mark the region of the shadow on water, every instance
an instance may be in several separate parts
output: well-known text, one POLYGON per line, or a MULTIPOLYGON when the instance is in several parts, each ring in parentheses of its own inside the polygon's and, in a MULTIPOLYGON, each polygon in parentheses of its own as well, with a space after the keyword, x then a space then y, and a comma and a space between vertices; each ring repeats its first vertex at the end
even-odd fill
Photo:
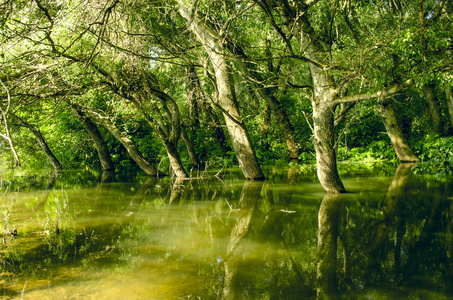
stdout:
MULTIPOLYGON (((453 296, 453 274, 452 184, 431 181, 424 177, 411 175, 411 164, 401 164, 391 176, 378 168, 359 170, 349 169, 344 184, 351 187, 352 193, 337 195, 324 194, 316 179, 316 173, 295 167, 267 170, 269 180, 263 182, 245 181, 233 170, 227 170, 221 177, 207 176, 189 180, 156 179, 139 174, 120 174, 116 173, 90 174, 84 179, 82 173, 55 175, 33 181, 40 189, 0 190, 2 243, 0 247, 0 299, 178 299, 366 299, 449 298, 453 296), (17 229, 17 235, 11 234, 13 228, 17 229)), ((16 178, 11 181, 17 186, 25 186, 16 178)))

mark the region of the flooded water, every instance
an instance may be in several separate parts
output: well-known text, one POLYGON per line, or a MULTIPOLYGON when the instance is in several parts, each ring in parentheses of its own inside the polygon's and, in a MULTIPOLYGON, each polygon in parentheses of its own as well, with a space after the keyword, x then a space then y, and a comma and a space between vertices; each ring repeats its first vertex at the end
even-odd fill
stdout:
POLYGON ((350 193, 339 195, 326 195, 317 180, 315 170, 302 171, 295 168, 267 169, 267 180, 263 182, 244 181, 238 170, 200 174, 196 179, 174 182, 167 178, 149 178, 142 174, 97 174, 67 172, 58 176, 1 177, 0 217, 3 242, 0 246, 0 299, 321 299, 332 298, 355 299, 451 299, 453 295, 453 183, 435 181, 411 173, 410 166, 357 168, 340 164, 341 177, 350 193))

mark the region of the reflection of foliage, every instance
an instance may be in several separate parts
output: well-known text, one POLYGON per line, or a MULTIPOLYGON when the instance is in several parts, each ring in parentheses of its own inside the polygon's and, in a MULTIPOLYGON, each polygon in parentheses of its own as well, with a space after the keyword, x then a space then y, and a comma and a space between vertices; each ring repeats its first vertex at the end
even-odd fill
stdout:
MULTIPOLYGON (((440 206, 436 204, 437 200, 430 195, 418 192, 411 192, 407 195, 403 194, 390 200, 384 200, 385 194, 381 195, 381 200, 369 200, 377 196, 364 194, 359 197, 351 194, 351 200, 344 202, 343 215, 343 220, 340 233, 341 245, 345 245, 345 249, 339 249, 346 251, 350 256, 348 261, 349 275, 357 291, 375 288, 404 292, 400 290, 402 286, 413 288, 426 288, 430 290, 443 290, 448 272, 448 265, 443 263, 446 258, 444 239, 441 234, 446 226, 446 215, 440 210, 440 206)), ((418 191, 422 190, 423 182, 414 182, 413 187, 418 191)), ((414 295, 423 295, 423 291, 413 289, 414 295)), ((338 264, 344 264, 339 259, 338 264)))
MULTIPOLYGON (((101 267, 107 273, 113 270, 121 276, 135 270, 147 272, 163 289, 179 289, 174 283, 174 277, 190 285, 183 290, 193 298, 216 299, 220 297, 225 281, 225 263, 228 259, 228 247, 237 224, 245 217, 247 208, 241 200, 242 179, 235 172, 226 174, 223 182, 205 180, 186 182, 177 201, 170 203, 171 183, 169 179, 162 180, 140 199, 130 197, 139 184, 131 185, 130 175, 124 178, 117 177, 109 182, 108 202, 96 202, 89 196, 94 180, 86 190, 81 185, 82 179, 74 177, 73 190, 65 189, 65 193, 47 198, 40 225, 44 225, 45 232, 21 232, 28 240, 17 238, 1 252, 3 271, 18 274, 13 280, 29 280, 29 286, 43 278, 52 278, 54 284, 81 279, 76 275, 61 276, 61 271, 80 267, 84 277, 91 270, 101 267), (117 182, 127 177, 127 184, 117 182), (54 231, 57 223, 60 230, 58 234, 54 231), (79 198, 89 199, 79 203, 79 198)), ((395 167, 391 165, 362 169, 354 165, 342 165, 340 169, 347 180, 368 184, 356 193, 345 194, 339 204, 339 233, 337 255, 337 272, 344 299, 374 291, 378 297, 386 293, 391 296, 404 296, 407 289, 416 297, 423 298, 421 287, 431 291, 443 291, 448 283, 444 232, 448 218, 449 201, 451 185, 446 183, 444 188, 434 189, 432 182, 416 181, 397 188, 391 194, 387 190, 390 176, 395 167)), ((316 258, 318 238, 318 214, 323 193, 316 180, 316 170, 307 170, 290 178, 288 170, 267 170, 270 179, 264 183, 253 211, 249 226, 240 240, 240 250, 235 255, 237 266, 235 288, 239 297, 251 299, 312 299, 316 297, 316 258)), ((95 194, 108 194, 103 190, 94 190, 95 194)), ((6 286, 4 294, 12 294, 6 286)))

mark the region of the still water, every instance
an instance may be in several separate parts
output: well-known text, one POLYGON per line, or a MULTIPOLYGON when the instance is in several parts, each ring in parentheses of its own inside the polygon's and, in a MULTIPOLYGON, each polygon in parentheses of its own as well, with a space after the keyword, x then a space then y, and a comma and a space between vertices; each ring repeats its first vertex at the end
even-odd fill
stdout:
POLYGON ((411 174, 410 164, 397 167, 370 166, 359 168, 348 165, 340 165, 341 176, 349 193, 341 195, 326 195, 317 180, 315 170, 301 170, 296 167, 266 170, 268 180, 261 182, 244 181, 238 170, 198 174, 191 180, 175 182, 168 178, 149 178, 142 174, 102 174, 67 172, 57 176, 2 176, 0 189, 0 226, 3 241, 0 247, 0 299, 320 299, 329 298, 356 299, 452 299, 453 293, 453 184, 411 174))

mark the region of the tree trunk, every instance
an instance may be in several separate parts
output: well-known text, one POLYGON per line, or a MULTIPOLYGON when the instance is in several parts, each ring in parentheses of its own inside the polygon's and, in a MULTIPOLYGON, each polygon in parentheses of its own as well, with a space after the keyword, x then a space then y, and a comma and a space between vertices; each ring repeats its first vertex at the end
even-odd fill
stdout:
POLYGON ((258 92, 265 101, 274 114, 276 120, 281 130, 283 138, 285 139, 288 148, 290 152, 289 160, 294 162, 298 162, 299 148, 294 135, 294 129, 284 109, 279 101, 274 97, 272 89, 262 88, 257 88, 258 92))
POLYGON ((231 149, 228 144, 218 116, 214 111, 203 91, 199 80, 198 75, 193 69, 189 74, 190 79, 188 82, 188 86, 189 94, 195 96, 198 103, 198 107, 204 115, 204 118, 208 125, 214 132, 215 136, 223 150, 226 152, 230 151, 231 149))
POLYGON ((435 132, 440 132, 441 128, 441 118, 439 106, 437 98, 435 96, 434 84, 425 84, 422 88, 425 98, 428 103, 429 108, 428 113, 429 113, 433 128, 435 132))
POLYGON ((449 84, 448 83, 445 89, 447 105, 449 113, 451 126, 453 127, 453 97, 452 86, 449 84))
POLYGON ((20 118, 16 115, 11 113, 11 115, 14 119, 16 121, 22 126, 25 127, 33 134, 42 150, 43 150, 50 163, 51 163, 55 170, 59 171, 63 169, 59 161, 55 156, 49 147, 41 133, 40 130, 24 120, 20 118))
POLYGON ((49 147, 41 133, 39 129, 35 128, 31 127, 33 128, 29 128, 30 132, 34 135, 40 146, 44 152, 46 156, 56 171, 57 170, 61 170, 63 168, 62 167, 59 161, 55 156, 49 147))
MULTIPOLYGON (((335 131, 334 114, 335 109, 334 105, 334 101, 338 94, 338 90, 333 89, 334 85, 329 76, 328 71, 314 63, 309 63, 310 72, 312 83, 312 96, 314 143, 316 153, 317 167, 317 174, 321 184, 327 193, 344 193, 346 191, 338 173, 336 157, 336 135, 335 131)), ((302 15, 302 20, 301 33, 303 34, 302 45, 306 57, 315 61, 322 61, 326 58, 324 46, 314 33, 310 23, 306 15, 302 15)))
POLYGON ((5 129, 5 134, 0 134, 0 136, 4 138, 8 143, 12 154, 14 158, 14 163, 15 161, 14 167, 20 167, 21 165, 21 163, 17 153, 15 149, 14 144, 11 138, 5 112, 2 109, 2 115, 4 123, 5 129))
POLYGON ((181 136, 184 143, 188 152, 190 158, 192 162, 192 165, 197 168, 200 166, 200 163, 197 155, 193 146, 193 144, 191 140, 189 138, 186 129, 184 125, 182 125, 181 128, 181 136))
POLYGON ((199 88, 199 81, 194 67, 190 65, 187 69, 187 99, 189 107, 189 125, 192 130, 196 131, 200 126, 198 101, 202 98, 202 92, 199 88))
POLYGON ((130 139, 113 124, 108 118, 86 108, 85 111, 94 121, 103 126, 123 145, 130 156, 144 172, 151 176, 166 175, 161 173, 143 157, 140 151, 136 147, 132 140, 130 139))
POLYGON ((183 2, 179 0, 180 5, 179 12, 188 22, 188 26, 197 36, 200 40, 209 56, 214 69, 217 86, 217 93, 218 107, 222 110, 233 147, 243 173, 247 179, 258 180, 264 180, 264 175, 258 162, 245 125, 242 120, 238 109, 238 105, 235 93, 233 81, 229 68, 229 64, 224 55, 221 55, 224 51, 223 47, 220 42, 220 38, 215 33, 200 22, 197 17, 189 9, 185 7, 183 2))
MULTIPOLYGON (((289 119, 282 105, 274 95, 277 91, 277 87, 262 87, 257 82, 262 82, 269 81, 269 78, 263 78, 262 71, 257 69, 256 63, 244 63, 244 72, 256 80, 255 81, 254 87, 256 91, 266 103, 273 113, 276 119, 278 125, 281 130, 283 138, 286 142, 288 148, 290 152, 289 159, 290 161, 297 162, 299 153, 298 154, 299 147, 294 134, 294 128, 289 119)), ((230 43, 227 46, 234 55, 238 55, 246 60, 249 59, 242 49, 237 45, 230 43)), ((274 67, 270 67, 271 73, 274 67)), ((271 60, 270 61, 270 65, 272 65, 271 60)), ((276 81, 274 84, 278 84, 276 81)), ((270 57, 269 53, 268 57, 270 57)), ((259 107, 258 103, 257 107, 259 107)))
POLYGON ((9 146, 14 159, 14 167, 20 167, 21 165, 21 163, 17 153, 15 149, 14 144, 8 133, 6 134, 0 134, 0 136, 7 140, 9 146))
POLYGON ((187 174, 182 164, 177 147, 177 143, 174 143, 168 140, 163 140, 163 144, 169 158, 170 165, 175 176, 179 178, 183 178, 187 177, 187 174))
POLYGON ((98 129, 98 127, 94 124, 90 118, 85 115, 82 111, 77 109, 73 107, 74 108, 74 112, 77 117, 81 122, 86 131, 88 132, 91 137, 93 141, 98 154, 101 165, 103 171, 114 171, 115 167, 113 163, 106 143, 98 129))
POLYGON ((264 180, 264 175, 258 162, 245 125, 242 121, 238 110, 233 87, 233 83, 227 70, 217 70, 216 75, 219 92, 219 103, 222 108, 227 128, 230 135, 233 147, 240 166, 244 175, 247 179, 258 180, 264 180))
MULTIPOLYGON (((179 178, 183 178, 187 177, 187 173, 184 168, 177 147, 182 128, 179 122, 179 114, 174 118, 175 120, 171 117, 169 118, 177 124, 172 124, 171 128, 167 128, 163 123, 161 126, 154 124, 153 121, 145 111, 139 106, 142 111, 145 118, 148 123, 153 129, 156 133, 162 142, 169 158, 170 165, 172 169, 174 175, 179 178)), ((174 102, 172 99, 168 101, 174 102)), ((167 107, 165 103, 162 104, 167 107)), ((176 103, 173 104, 176 106, 176 103)), ((168 109, 165 110, 169 111, 168 109)))
POLYGON ((327 101, 320 100, 318 104, 313 102, 313 114, 314 136, 314 144, 316 152, 317 168, 318 179, 319 179, 323 187, 327 193, 342 193, 346 191, 338 173, 335 146, 335 134, 333 110, 327 101))
POLYGON ((379 107, 380 114, 389 137, 397 155, 401 162, 418 162, 419 160, 409 147, 404 137, 401 129, 397 121, 396 117, 395 112, 391 103, 382 103, 378 105, 379 107))

